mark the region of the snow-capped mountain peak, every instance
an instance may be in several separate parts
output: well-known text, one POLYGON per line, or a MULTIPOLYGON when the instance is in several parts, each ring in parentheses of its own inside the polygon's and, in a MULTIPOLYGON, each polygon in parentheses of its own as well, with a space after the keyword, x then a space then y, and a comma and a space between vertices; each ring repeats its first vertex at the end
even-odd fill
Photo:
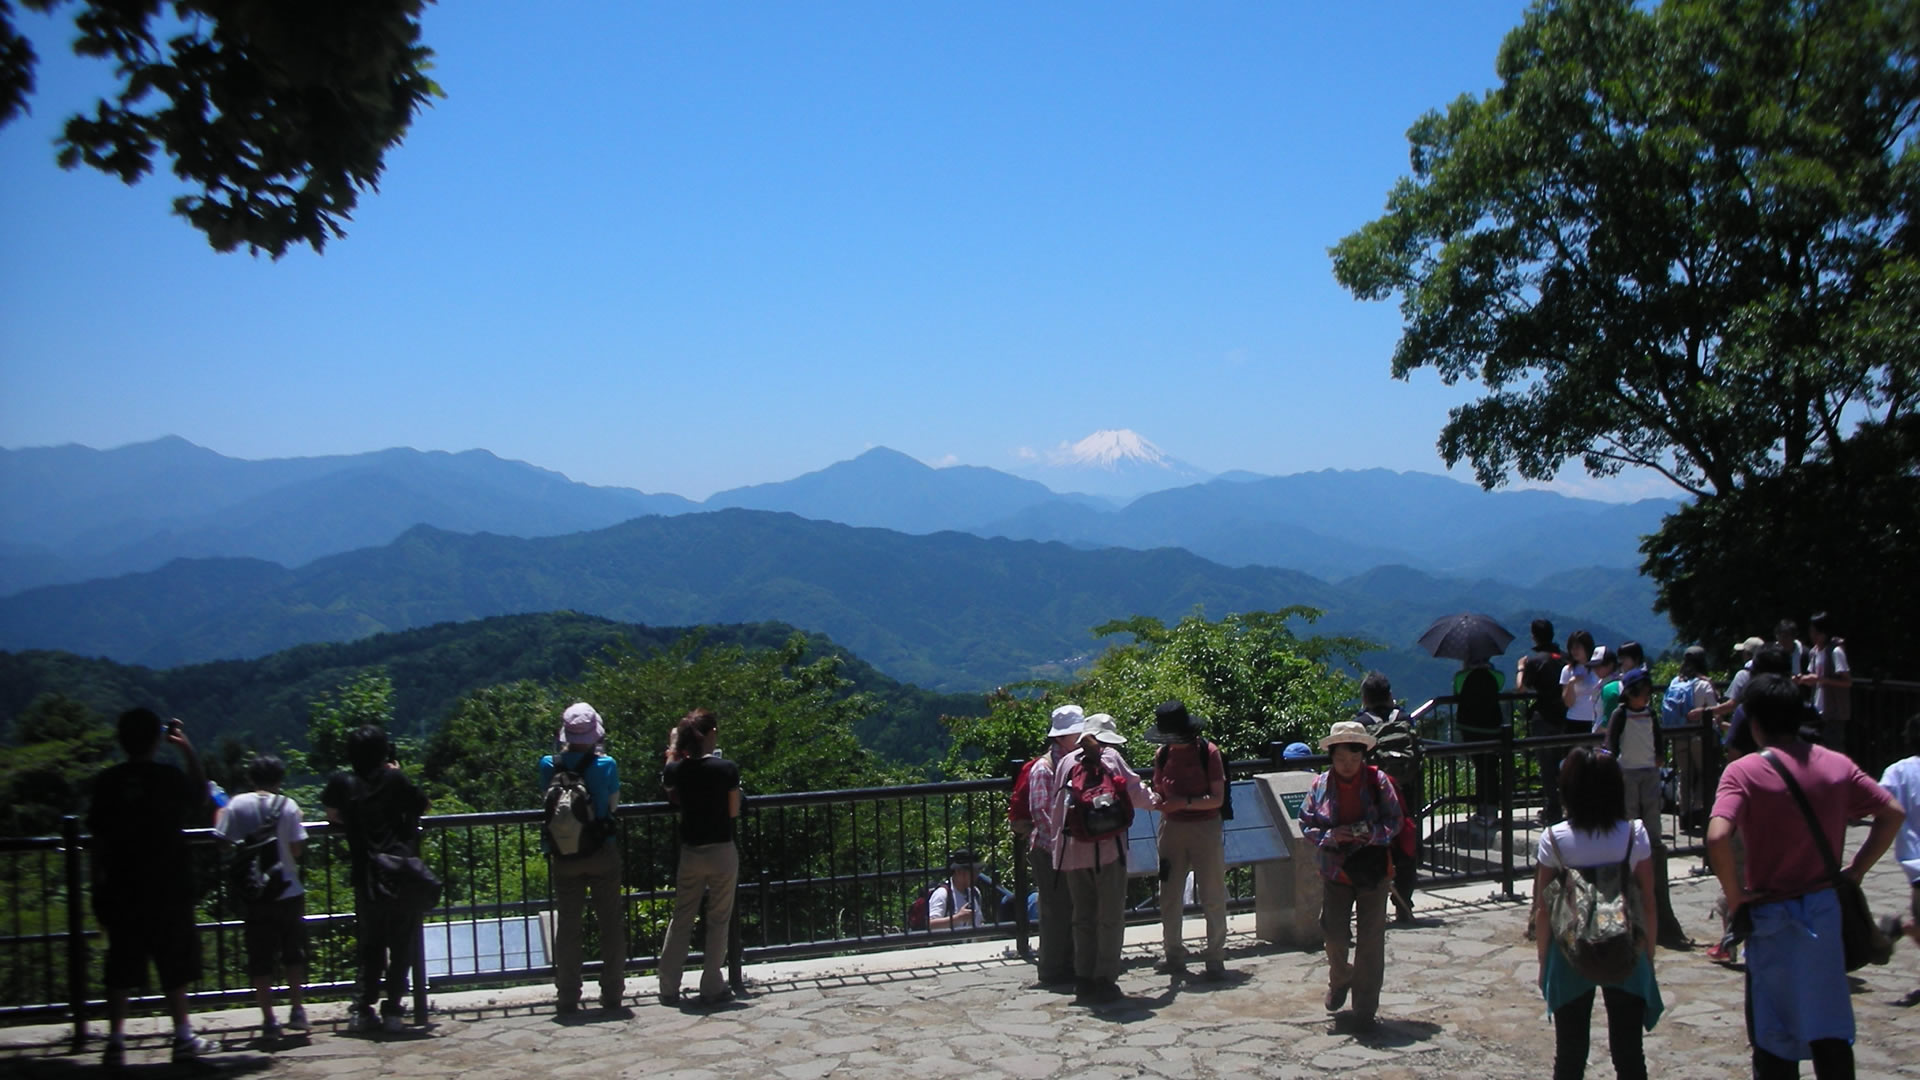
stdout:
POLYGON ((1023 448, 1015 453, 1023 463, 1015 474, 1042 482, 1057 491, 1079 492, 1117 498, 1130 498, 1151 491, 1203 482, 1210 477, 1207 473, 1166 454, 1161 448, 1135 431, 1124 429, 1101 429, 1074 443, 1064 443, 1043 453, 1023 448))
POLYGON ((1156 444, 1129 429, 1102 429, 1070 445, 1064 444, 1048 454, 1049 463, 1058 466, 1096 467, 1111 470, 1121 467, 1123 463, 1168 467, 1169 459, 1156 444))

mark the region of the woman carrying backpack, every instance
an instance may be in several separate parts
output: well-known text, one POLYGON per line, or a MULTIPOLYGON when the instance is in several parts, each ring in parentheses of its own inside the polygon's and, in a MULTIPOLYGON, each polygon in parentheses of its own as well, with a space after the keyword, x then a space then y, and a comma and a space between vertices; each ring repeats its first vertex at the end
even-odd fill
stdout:
POLYGON ((1625 816, 1625 781, 1617 760, 1596 747, 1578 745, 1567 754, 1558 781, 1568 820, 1549 827, 1539 844, 1531 926, 1539 956, 1539 982, 1556 1029, 1553 1080, 1579 1080, 1584 1076, 1590 1042, 1591 1015, 1596 989, 1606 1000, 1610 1054, 1619 1080, 1643 1080, 1648 1074, 1642 1046, 1643 1031, 1652 1030, 1664 1008, 1653 970, 1655 939, 1648 918, 1655 909, 1652 847, 1644 825, 1625 816), (1608 917, 1618 914, 1622 901, 1627 913, 1626 926, 1608 917), (1597 901, 1589 911, 1583 892, 1597 901))
POLYGON ((1079 748, 1062 759, 1055 804, 1060 830, 1054 853, 1054 867, 1066 881, 1072 904, 1074 969, 1077 999, 1093 1003, 1110 1002, 1123 996, 1117 985, 1124 931, 1127 832, 1135 806, 1153 806, 1153 797, 1114 747, 1127 743, 1109 714, 1088 715, 1079 728, 1079 748))

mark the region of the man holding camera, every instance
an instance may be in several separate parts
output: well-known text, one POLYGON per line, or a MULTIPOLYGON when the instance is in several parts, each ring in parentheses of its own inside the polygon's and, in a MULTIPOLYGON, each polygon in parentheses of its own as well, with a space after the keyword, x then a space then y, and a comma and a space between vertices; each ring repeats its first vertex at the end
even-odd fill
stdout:
POLYGON ((119 715, 116 735, 127 760, 103 771, 95 780, 86 825, 92 839, 92 902, 108 941, 104 970, 111 1025, 102 1064, 117 1069, 125 1064, 124 1031, 131 991, 144 985, 149 959, 155 968, 174 1023, 171 1057, 176 1062, 197 1059, 211 1047, 193 1032, 188 1019, 186 989, 200 975, 200 951, 195 929, 195 892, 187 841, 182 829, 208 804, 208 784, 202 765, 179 719, 164 720, 148 708, 135 708, 119 715), (178 749, 186 770, 153 760, 162 740, 178 749))

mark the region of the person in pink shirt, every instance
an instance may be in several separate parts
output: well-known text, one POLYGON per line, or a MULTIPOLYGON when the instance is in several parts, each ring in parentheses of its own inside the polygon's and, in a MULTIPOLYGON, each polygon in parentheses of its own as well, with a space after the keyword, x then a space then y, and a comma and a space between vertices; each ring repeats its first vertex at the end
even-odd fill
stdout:
POLYGON ((1055 811, 1058 773, 1066 756, 1074 751, 1084 719, 1084 710, 1078 704, 1065 704, 1052 710, 1046 748, 1028 771, 1028 804, 1032 815, 1028 857, 1038 899, 1038 987, 1049 987, 1074 979, 1072 926, 1073 906, 1064 880, 1053 868, 1061 823, 1055 811))
POLYGON ((1797 733, 1804 710, 1797 688, 1782 675, 1755 676, 1745 691, 1743 706, 1759 750, 1729 764, 1720 782, 1707 835, 1708 856, 1732 912, 1746 908, 1751 931, 1747 941, 1747 1022, 1755 1080, 1798 1076, 1798 1061, 1811 1059, 1820 1080, 1853 1077, 1854 1022, 1841 939, 1841 912, 1822 844, 1839 859, 1849 819, 1872 817, 1872 831, 1841 873, 1857 882, 1893 844, 1905 816, 1886 791, 1843 754, 1802 741, 1797 733), (1747 839, 1744 881, 1734 866, 1731 839, 1735 829, 1747 839), (1803 793, 1820 831, 1814 833, 1781 769, 1803 793))
POLYGON ((1087 715, 1079 733, 1078 750, 1063 758, 1056 770, 1057 792, 1052 802, 1060 829, 1054 852, 1054 867, 1065 880, 1071 898, 1076 998, 1091 1003, 1112 1002, 1123 996, 1117 985, 1124 929, 1127 835, 1124 823, 1118 829, 1088 828, 1094 817, 1075 807, 1079 794, 1099 784, 1103 775, 1110 778, 1116 797, 1142 809, 1155 805, 1153 796, 1115 748, 1126 743, 1109 714, 1087 715))

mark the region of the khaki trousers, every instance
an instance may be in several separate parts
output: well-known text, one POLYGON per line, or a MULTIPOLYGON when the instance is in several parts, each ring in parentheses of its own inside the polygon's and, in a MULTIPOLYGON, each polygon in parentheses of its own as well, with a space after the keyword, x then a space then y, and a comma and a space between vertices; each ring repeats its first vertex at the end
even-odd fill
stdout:
POLYGON ((624 969, 627 958, 625 905, 622 890, 622 865, 617 841, 610 839, 594 854, 569 858, 551 857, 550 865, 555 901, 554 970, 559 999, 563 1005, 577 1004, 581 996, 584 924, 587 895, 591 891, 599 936, 601 971, 598 979, 602 1001, 614 1001, 624 996, 624 969))
POLYGON ((1165 959, 1170 963, 1184 963, 1185 951, 1182 936, 1184 882, 1189 871, 1194 874, 1196 896, 1204 912, 1206 927, 1206 950, 1203 958, 1210 964, 1223 962, 1226 933, 1226 885, 1222 819, 1216 815, 1207 820, 1191 821, 1164 820, 1158 846, 1161 863, 1160 906, 1165 959))
POLYGON ((728 990, 725 968, 729 928, 734 902, 738 870, 737 848, 730 842, 681 847, 674 910, 659 965, 660 993, 667 996, 677 995, 695 924, 705 903, 706 929, 700 995, 717 998, 728 990))
POLYGON ((1062 982, 1074 978, 1073 902, 1064 874, 1054 868, 1050 852, 1034 847, 1028 852, 1028 864, 1038 897, 1038 940, 1037 971, 1040 982, 1062 982))
POLYGON ((1385 912, 1389 893, 1388 882, 1384 880, 1363 891, 1351 885, 1324 881, 1321 922, 1329 964, 1329 986, 1332 991, 1351 990, 1353 1011, 1357 1017, 1372 1018, 1377 1012, 1384 971, 1385 912), (1358 922, 1358 939, 1354 941, 1350 920, 1358 922), (1352 963, 1348 959, 1350 943, 1353 947, 1352 963))
POLYGON ((1073 972, 1077 979, 1118 979, 1123 941, 1126 882, 1126 864, 1115 857, 1096 868, 1060 871, 1070 893, 1072 909, 1073 972))

